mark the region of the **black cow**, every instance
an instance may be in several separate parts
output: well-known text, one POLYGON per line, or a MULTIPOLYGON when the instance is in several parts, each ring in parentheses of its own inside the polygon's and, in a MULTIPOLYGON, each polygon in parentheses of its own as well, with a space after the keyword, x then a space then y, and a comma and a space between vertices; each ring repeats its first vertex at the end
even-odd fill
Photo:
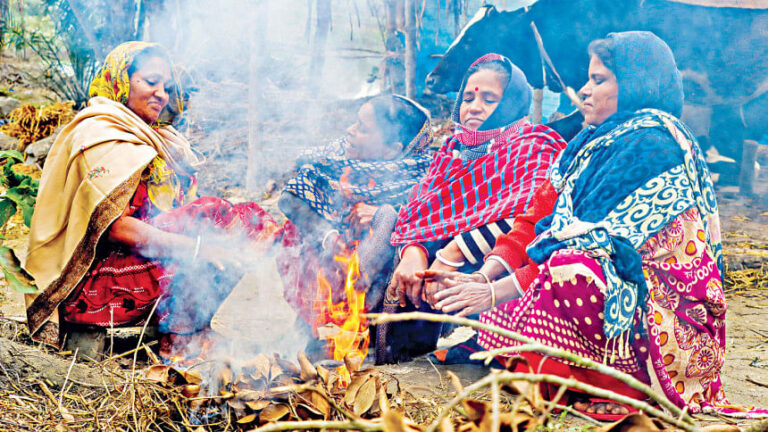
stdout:
MULTIPOLYGON (((757 139, 768 132, 768 94, 763 94, 768 87, 768 10, 707 7, 684 4, 666 0, 540 0, 527 9, 512 11, 498 11, 492 6, 484 6, 478 11, 427 78, 427 88, 434 92, 442 93, 457 90, 462 73, 474 59, 487 52, 497 52, 507 56, 524 71, 534 87, 541 88, 545 85, 541 59, 530 23, 534 22, 540 33, 545 47, 565 84, 578 90, 587 79, 588 57, 586 51, 589 42, 610 32, 634 30, 651 30, 670 44, 683 75, 686 98, 684 118, 693 124, 698 134, 716 143, 721 154, 739 160, 741 155, 741 143, 745 137, 757 139), (690 117, 694 112, 699 118, 690 117)), ((545 83, 553 92, 563 90, 548 69, 545 83)))

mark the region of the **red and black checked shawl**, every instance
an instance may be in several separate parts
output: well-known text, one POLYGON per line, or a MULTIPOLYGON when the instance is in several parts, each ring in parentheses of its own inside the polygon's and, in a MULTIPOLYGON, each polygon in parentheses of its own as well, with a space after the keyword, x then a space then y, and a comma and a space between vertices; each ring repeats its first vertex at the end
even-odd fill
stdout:
MULTIPOLYGON (((488 155, 475 160, 462 160, 454 155, 454 149, 460 148, 460 140, 466 143, 468 130, 450 137, 435 155, 426 175, 412 190, 407 204, 401 208, 391 243, 395 245, 426 242, 450 238, 495 221, 523 213, 529 206, 535 189, 548 178, 550 168, 566 143, 557 133, 544 125, 534 125, 524 119, 506 129, 496 130, 497 135, 488 155)), ((487 141, 484 136, 478 141, 487 141)))

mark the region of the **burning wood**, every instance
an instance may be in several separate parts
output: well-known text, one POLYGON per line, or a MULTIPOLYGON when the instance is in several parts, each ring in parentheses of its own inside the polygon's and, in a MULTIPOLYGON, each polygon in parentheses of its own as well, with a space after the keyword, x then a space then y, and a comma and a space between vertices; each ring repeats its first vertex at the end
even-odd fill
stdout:
POLYGON ((373 418, 380 415, 387 408, 389 401, 399 389, 399 385, 390 386, 390 380, 372 369, 352 372, 342 376, 346 369, 342 366, 329 370, 323 366, 312 364, 304 353, 300 351, 297 364, 275 355, 270 357, 261 353, 248 361, 239 364, 231 360, 219 362, 204 375, 211 377, 207 382, 200 373, 190 370, 185 371, 166 365, 156 365, 146 369, 145 378, 150 381, 174 387, 181 398, 189 403, 190 410, 198 414, 198 420, 208 424, 215 423, 229 408, 235 417, 234 421, 239 425, 259 425, 283 420, 338 419, 349 418, 353 415, 362 418, 373 418), (216 413, 202 421, 202 413, 216 413))
POLYGON ((359 370, 367 354, 370 340, 367 321, 362 316, 365 312, 365 292, 358 292, 354 286, 360 278, 359 257, 356 244, 350 252, 344 255, 337 255, 333 258, 345 271, 346 276, 343 289, 344 299, 337 303, 333 302, 333 288, 321 269, 316 276, 318 285, 317 298, 323 300, 316 303, 318 306, 316 324, 319 336, 329 342, 332 359, 345 362, 336 369, 340 378, 339 385, 342 389, 349 384, 351 378, 350 373, 359 370))

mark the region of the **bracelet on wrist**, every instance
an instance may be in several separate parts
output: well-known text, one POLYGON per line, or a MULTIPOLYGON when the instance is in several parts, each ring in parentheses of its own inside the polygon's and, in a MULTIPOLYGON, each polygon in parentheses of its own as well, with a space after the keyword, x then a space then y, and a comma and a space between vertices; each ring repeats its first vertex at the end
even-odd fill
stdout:
POLYGON ((456 261, 451 261, 447 259, 442 256, 442 249, 441 249, 436 252, 436 259, 440 262, 448 266, 450 266, 455 268, 459 268, 465 265, 467 261, 454 262, 456 261))
POLYGON ((331 229, 325 234, 321 242, 321 246, 323 250, 327 250, 326 245, 325 246, 326 241, 330 235, 335 233, 336 235, 340 235, 340 233, 339 231, 335 229, 331 229))
POLYGON ((477 272, 473 272, 473 274, 480 274, 485 280, 489 288, 491 295, 491 308, 494 308, 496 304, 496 295, 495 288, 489 277, 484 273, 481 271, 475 271, 477 272))
POLYGON ((410 247, 416 247, 420 249, 428 259, 429 255, 428 251, 425 246, 424 246, 419 243, 410 243, 404 246, 401 248, 399 255, 400 260, 402 260, 404 255, 404 252, 410 247))

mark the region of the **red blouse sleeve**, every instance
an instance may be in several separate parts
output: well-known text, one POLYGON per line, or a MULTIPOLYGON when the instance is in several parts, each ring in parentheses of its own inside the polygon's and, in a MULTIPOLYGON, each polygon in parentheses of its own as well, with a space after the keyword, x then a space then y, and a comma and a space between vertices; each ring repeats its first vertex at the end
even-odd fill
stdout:
POLYGON ((524 213, 515 218, 511 231, 498 237, 494 249, 488 254, 501 258, 513 269, 517 269, 530 262, 526 252, 526 247, 535 237, 534 227, 538 221, 552 213, 558 195, 548 179, 534 192, 531 204, 524 213))

